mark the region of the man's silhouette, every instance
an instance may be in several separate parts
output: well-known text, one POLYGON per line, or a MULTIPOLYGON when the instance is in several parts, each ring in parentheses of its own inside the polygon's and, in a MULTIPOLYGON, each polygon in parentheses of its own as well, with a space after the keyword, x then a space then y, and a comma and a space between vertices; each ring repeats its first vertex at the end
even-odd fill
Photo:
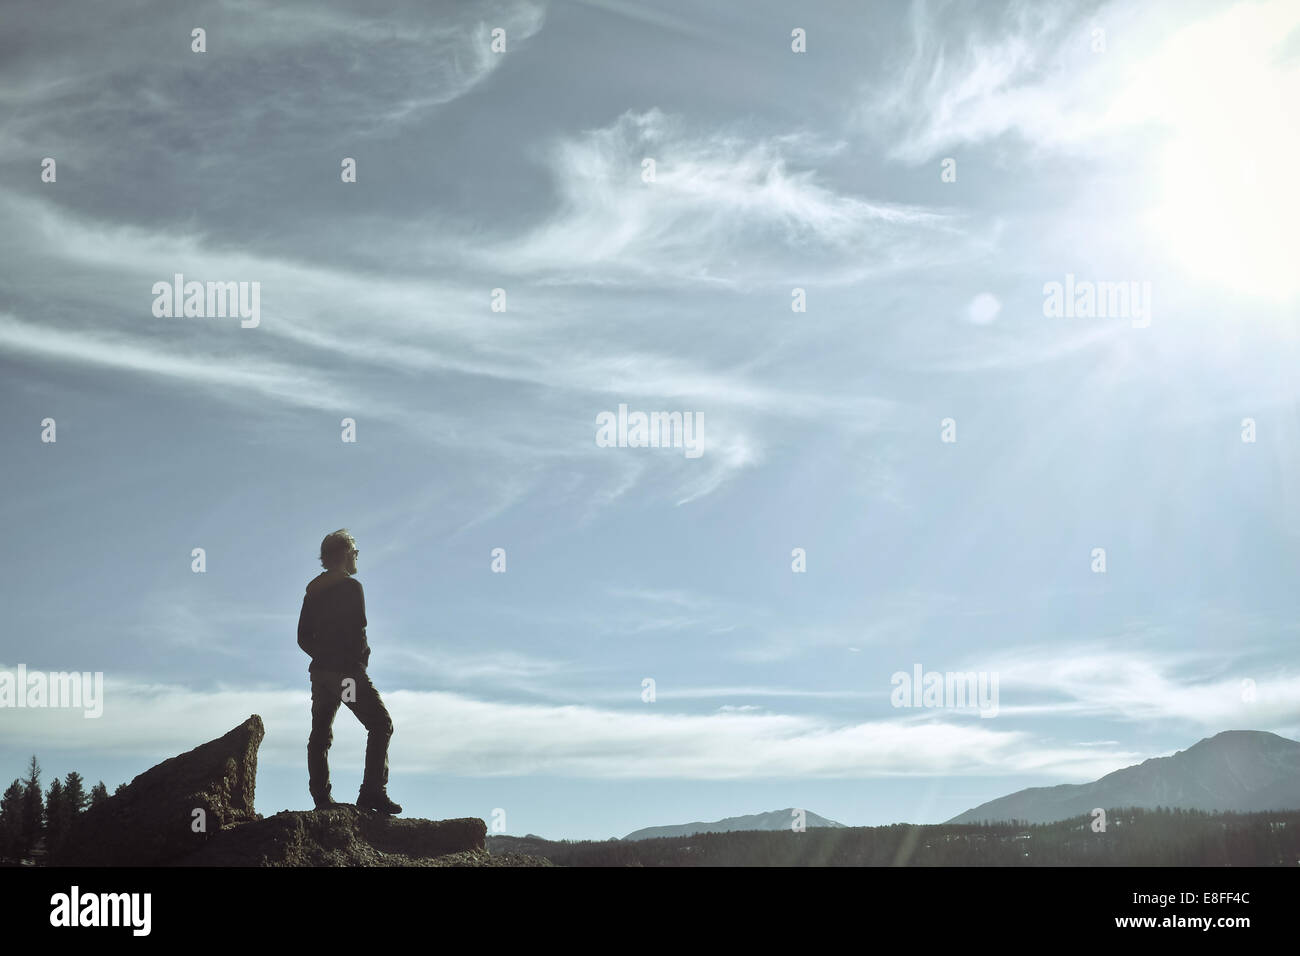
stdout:
POLYGON ((356 806, 389 814, 400 813, 402 808, 387 797, 388 764, 387 749, 394 728, 390 716, 366 672, 370 653, 365 631, 366 623, 363 588, 355 578, 358 551, 353 538, 345 528, 327 535, 321 543, 320 562, 326 570, 307 584, 298 626, 298 645, 311 656, 312 726, 308 744, 309 788, 318 810, 340 805, 332 800, 327 757, 332 740, 332 724, 341 702, 347 705, 368 730, 364 775, 356 806))

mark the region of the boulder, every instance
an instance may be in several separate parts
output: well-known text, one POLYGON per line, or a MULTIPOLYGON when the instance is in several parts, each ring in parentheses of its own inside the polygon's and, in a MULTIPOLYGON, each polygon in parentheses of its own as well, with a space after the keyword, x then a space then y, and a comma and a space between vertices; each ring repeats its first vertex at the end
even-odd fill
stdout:
POLYGON ((99 805, 78 814, 54 865, 87 866, 146 866, 170 863, 193 853, 225 828, 260 819, 254 810, 257 753, 265 732, 261 717, 255 715, 221 737, 162 762, 134 778, 131 783, 99 805), (202 818, 204 827, 196 833, 195 820, 202 818))

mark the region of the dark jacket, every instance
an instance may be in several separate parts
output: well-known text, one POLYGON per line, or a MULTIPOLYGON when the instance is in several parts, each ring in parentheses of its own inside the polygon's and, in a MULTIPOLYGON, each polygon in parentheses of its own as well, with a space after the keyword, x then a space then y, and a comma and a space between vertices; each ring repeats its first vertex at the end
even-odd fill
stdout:
POLYGON ((322 572, 307 585, 298 625, 298 645, 313 658, 308 671, 326 670, 342 672, 365 671, 371 653, 365 631, 366 623, 364 595, 360 582, 340 570, 322 572))

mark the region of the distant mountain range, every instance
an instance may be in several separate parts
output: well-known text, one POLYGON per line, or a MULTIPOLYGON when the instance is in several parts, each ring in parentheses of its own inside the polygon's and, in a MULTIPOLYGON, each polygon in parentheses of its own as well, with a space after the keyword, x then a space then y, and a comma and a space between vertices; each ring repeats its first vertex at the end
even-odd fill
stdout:
MULTIPOLYGON (((623 840, 641 840, 668 837, 683 837, 705 832, 760 831, 790 830, 793 820, 793 808, 728 818, 713 822, 698 822, 676 825, 643 828, 628 834, 623 840)), ((845 828, 843 824, 824 818, 810 811, 805 811, 805 823, 807 828, 845 828)))
POLYGON ((982 804, 951 819, 947 823, 975 823, 983 821, 1022 820, 1031 823, 1045 823, 1088 814, 1097 806, 1109 810, 1124 807, 1153 808, 1159 806, 1197 810, 1245 812, 1300 808, 1300 742, 1262 731, 1224 731, 1172 756, 1149 759, 1137 765, 1118 770, 1088 784, 1029 788, 982 804))

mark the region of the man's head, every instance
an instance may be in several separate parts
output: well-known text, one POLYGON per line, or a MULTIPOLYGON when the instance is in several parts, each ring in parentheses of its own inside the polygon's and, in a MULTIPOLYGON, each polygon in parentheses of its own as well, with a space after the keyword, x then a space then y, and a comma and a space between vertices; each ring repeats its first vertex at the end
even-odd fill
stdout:
POLYGON ((339 570, 351 576, 357 572, 356 558, 359 553, 355 546, 355 538, 345 529, 340 529, 324 537, 320 549, 320 560, 322 567, 328 570, 339 570))

